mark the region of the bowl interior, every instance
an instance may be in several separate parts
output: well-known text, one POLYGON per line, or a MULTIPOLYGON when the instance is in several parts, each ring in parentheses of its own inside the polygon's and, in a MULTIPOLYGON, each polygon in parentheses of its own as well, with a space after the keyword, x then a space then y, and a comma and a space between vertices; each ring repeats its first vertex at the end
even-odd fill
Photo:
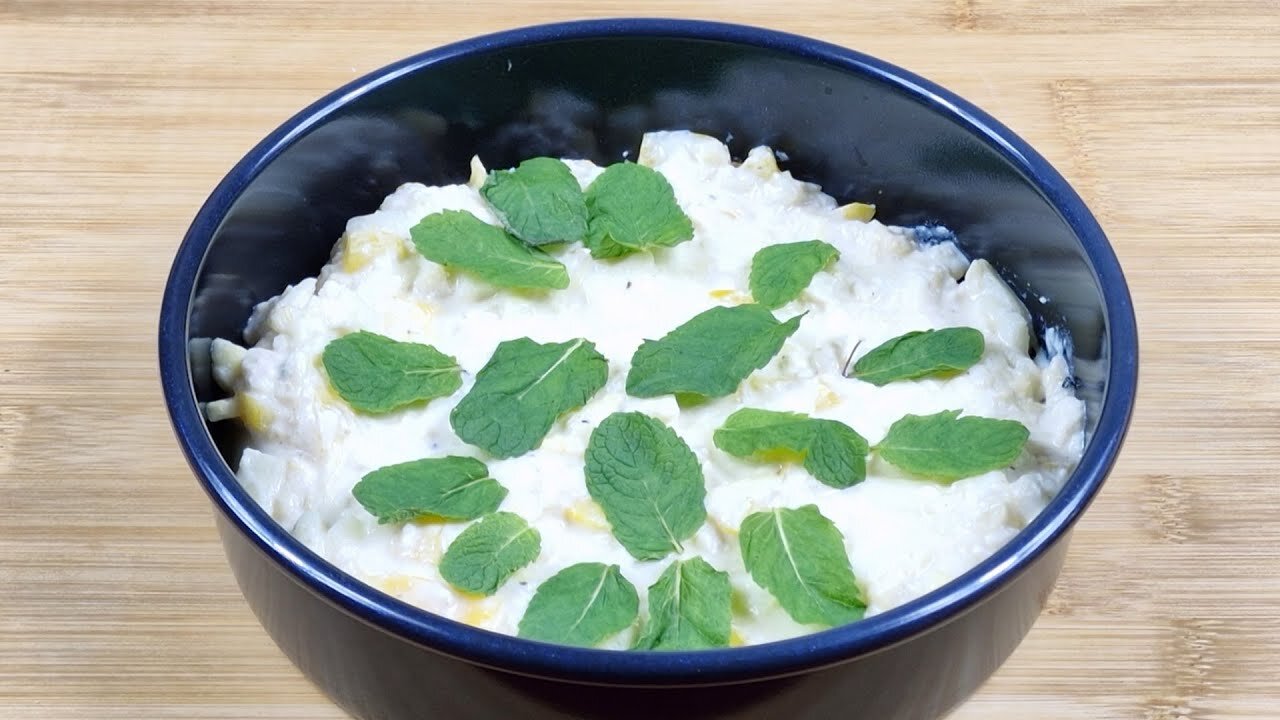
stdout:
MULTIPOLYGON (((1114 458, 1131 406, 1136 345, 1127 291, 1103 233, 1063 179, 1013 134, 965 102, 913 75, 848 50, 778 33, 703 23, 574 23, 470 41, 402 61, 319 101, 263 141, 221 184, 196 219, 179 254, 162 317, 162 374, 174 372, 165 360, 165 328, 186 321, 191 386, 198 402, 221 396, 209 374, 206 341, 218 336, 242 343, 241 332, 254 305, 321 269, 348 218, 375 210, 383 197, 405 182, 446 183, 466 181, 473 153, 494 169, 537 155, 576 157, 607 163, 635 156, 641 136, 647 130, 688 129, 725 139, 736 157, 763 143, 780 152, 780 165, 801 179, 818 183, 840 201, 874 202, 880 221, 929 229, 922 236, 953 237, 970 255, 988 258, 1027 302, 1040 338, 1048 327, 1066 327, 1073 341, 1078 392, 1088 406, 1087 431, 1104 435, 1104 448, 1091 447, 1057 510, 1054 518, 1022 535, 1045 547, 1062 533, 1093 495, 1114 458), (1118 377, 1124 387, 1113 417, 1099 430, 1105 401, 1118 377), (190 288, 189 305, 177 309, 182 293, 190 288)), ((937 592, 932 610, 993 585, 993 578, 1017 569, 1007 553, 937 592)), ((208 429, 226 464, 236 467, 243 440, 230 422, 208 429)), ((201 468, 199 438, 182 437, 189 455, 201 468)), ((187 378, 165 377, 166 389, 186 386, 187 378)), ((887 627, 907 612, 875 620, 887 627)), ((169 396, 181 438, 185 426, 169 396)))
MULTIPOLYGON (((764 143, 785 154, 780 166, 843 201, 873 202, 885 224, 946 227, 969 254, 989 259, 1028 302, 1040 337, 1047 325, 1069 328, 1092 432, 1103 396, 1109 360, 1103 299, 1088 258, 1075 231, 1042 190, 1029 180, 1015 153, 956 118, 937 112, 942 103, 904 94, 897 85, 873 73, 854 75, 840 67, 778 49, 691 38, 651 36, 565 39, 526 46, 502 47, 441 60, 388 79, 304 128, 244 188, 216 229, 197 282, 189 327, 190 337, 242 340, 241 332, 253 306, 319 270, 350 217, 375 211, 382 198, 403 182, 446 183, 466 181, 470 156, 478 153, 488 167, 508 167, 535 155, 587 158, 603 164, 634 156, 643 132, 658 129, 688 129, 726 139, 736 158, 764 143)), ((200 401, 217 394, 206 373, 195 377, 200 401)))

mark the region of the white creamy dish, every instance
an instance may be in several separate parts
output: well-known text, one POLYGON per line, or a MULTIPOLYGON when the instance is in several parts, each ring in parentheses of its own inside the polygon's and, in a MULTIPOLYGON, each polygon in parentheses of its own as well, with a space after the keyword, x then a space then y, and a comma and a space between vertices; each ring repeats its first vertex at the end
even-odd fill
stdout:
MULTIPOLYGON (((568 272, 567 288, 514 291, 430 260, 416 251, 410 228, 441 210, 463 210, 496 227, 503 223, 478 189, 485 176, 479 167, 472 184, 438 187, 404 184, 371 215, 353 218, 318 277, 300 282, 256 308, 245 332, 248 350, 220 339, 213 344, 215 378, 234 396, 208 405, 209 419, 240 418, 251 435, 236 472, 242 485, 282 526, 331 563, 385 592, 438 614, 493 631, 515 635, 538 587, 577 562, 614 566, 639 595, 636 619, 596 644, 610 648, 631 648, 650 620, 649 589, 674 560, 700 558, 729 577, 732 645, 755 644, 814 632, 832 623, 799 622, 747 569, 740 544, 743 522, 754 513, 813 505, 837 528, 868 615, 881 612, 935 589, 985 558, 1016 534, 1058 490, 1082 454, 1084 407, 1069 388, 1066 358, 1028 356, 1031 329, 1028 312, 985 260, 970 261, 951 243, 919 245, 912 231, 860 219, 865 206, 841 207, 817 187, 779 172, 771 150, 758 147, 739 165, 715 138, 681 132, 647 134, 637 161, 665 176, 693 229, 693 239, 612 259, 595 259, 581 242, 542 246, 568 272), (779 322, 800 318, 779 349, 726 395, 678 402, 673 392, 640 398, 627 390, 632 361, 643 341, 663 338, 706 310, 752 304, 751 271, 756 252, 769 245, 820 240, 838 250, 796 298, 771 311, 779 322), (457 589, 441 575, 442 557, 462 532, 478 521, 424 516, 382 524, 351 492, 362 478, 388 465, 448 456, 476 458, 506 491, 497 510, 519 516, 540 536, 540 551, 487 596, 457 589), (591 433, 617 412, 639 412, 669 427, 695 455, 705 489, 705 519, 663 559, 640 559, 621 543, 583 476, 591 433), (524 338, 543 344, 586 339, 608 363, 602 386, 581 407, 560 413, 533 450, 501 458, 461 439, 449 420, 501 343, 524 338), (355 410, 334 387, 322 359, 329 343, 358 330, 433 347, 461 367, 459 389, 379 414, 355 410), (877 446, 900 418, 944 412, 1019 422, 1030 434, 1014 461, 953 482, 924 479, 887 461, 877 446), (794 451, 737 458, 712 440, 731 414, 743 408, 793 412, 842 423, 867 440, 865 479, 840 488, 819 480, 794 451), (981 332, 982 352, 972 367, 879 385, 850 376, 850 365, 878 345, 912 331, 965 327, 981 332)), ((604 169, 583 160, 564 161, 584 190, 604 169)))

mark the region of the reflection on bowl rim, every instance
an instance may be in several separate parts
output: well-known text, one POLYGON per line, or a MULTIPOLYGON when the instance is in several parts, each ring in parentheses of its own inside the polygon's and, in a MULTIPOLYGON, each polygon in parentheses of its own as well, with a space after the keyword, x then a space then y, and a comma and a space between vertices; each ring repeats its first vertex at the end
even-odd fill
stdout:
POLYGON ((478 664, 540 677, 621 685, 685 685, 742 681, 795 673, 830 665, 893 645, 959 616, 1009 582, 1066 533, 1092 500, 1113 465, 1131 415, 1137 383, 1137 335, 1131 300, 1119 264, 1100 227, 1074 190, 1040 155, 1010 130, 965 100, 907 71, 852 50, 808 38, 754 27, 699 21, 656 19, 612 19, 568 22, 514 29, 453 43, 401 60, 349 83, 299 112, 254 147, 223 179, 199 211, 178 250, 165 291, 160 317, 159 352, 162 385, 174 428, 185 455, 210 497, 227 517, 279 566, 336 606, 380 628, 415 643, 478 664), (342 105, 414 70, 475 52, 556 41, 632 36, 683 38, 751 45, 857 74, 888 85, 969 129, 1017 166, 1062 215, 1084 245, 1102 294, 1111 353, 1107 389, 1096 427, 1077 469, 1045 509, 1008 543, 964 574, 920 598, 859 622, 787 640, 737 648, 688 652, 625 652, 543 644, 468 626, 392 598, 332 566, 285 531, 241 488, 210 437, 194 396, 187 350, 188 317, 196 280, 213 234, 235 197, 283 150, 342 105))

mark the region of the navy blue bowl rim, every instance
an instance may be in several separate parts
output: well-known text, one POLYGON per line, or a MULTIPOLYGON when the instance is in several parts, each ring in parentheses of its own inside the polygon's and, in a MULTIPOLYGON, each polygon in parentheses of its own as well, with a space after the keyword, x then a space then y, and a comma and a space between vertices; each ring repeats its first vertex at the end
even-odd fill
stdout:
POLYGON ((648 18, 622 18, 557 23, 512 29, 449 44, 403 59, 351 82, 305 108, 263 139, 226 175, 200 209, 178 249, 164 293, 159 322, 159 360, 162 385, 172 425, 187 460, 220 513, 293 578, 345 612, 414 643, 476 664, 534 676, 585 683, 636 686, 673 686, 747 681, 810 671, 881 650, 957 618, 1009 583, 1066 534, 1095 496, 1112 467, 1128 427, 1137 390, 1137 332, 1132 303, 1119 263, 1099 224, 1067 181, 1021 138, 971 103, 908 71, 856 51, 806 37, 755 27, 707 21, 648 18), (1078 468, 1045 510, 1004 547, 963 575, 927 595, 864 621, 797 638, 755 646, 694 652, 623 652, 551 645, 480 630, 415 608, 355 580, 310 551, 271 519, 239 485, 211 439, 195 399, 188 360, 188 319, 196 280, 214 232, 235 198, 281 151, 345 103, 417 69, 473 53, 562 40, 631 36, 700 39, 761 47, 857 74, 887 85, 963 125, 1016 165, 1055 206, 1083 243, 1103 296, 1111 358, 1107 389, 1096 428, 1078 468))

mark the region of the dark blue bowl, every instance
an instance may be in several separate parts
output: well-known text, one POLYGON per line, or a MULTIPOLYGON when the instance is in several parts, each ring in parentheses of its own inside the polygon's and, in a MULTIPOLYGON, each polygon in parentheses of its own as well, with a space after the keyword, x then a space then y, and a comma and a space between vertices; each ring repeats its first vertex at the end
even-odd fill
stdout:
POLYGON ((1061 568, 1070 529, 1098 491, 1115 460, 1128 424, 1136 390, 1137 337, 1130 297, 1117 260, 1097 222, 1062 177, 1020 138, 972 105, 919 77, 859 53, 805 38, 747 27, 670 20, 608 20, 542 26, 495 34, 439 48, 384 68, 325 97, 274 131, 235 166, 204 204, 179 248, 164 296, 159 329, 160 370, 167 405, 180 445, 213 503, 229 562, 250 606, 281 649, 337 703, 361 718, 671 718, 669 717, 934 719, 965 698, 1003 662, 1034 623, 1061 568), (878 218, 891 224, 949 228, 968 252, 988 258, 1031 303, 1039 336, 1050 326, 1066 326, 1074 339, 1076 381, 1087 406, 1089 441, 1079 468, 1042 514, 991 558, 938 590, 883 615, 809 636, 760 646, 701 652, 614 652, 547 645, 482 631, 413 608, 348 577, 297 542, 253 502, 231 473, 243 440, 231 428, 206 425, 197 404, 215 397, 203 338, 238 339, 253 305, 320 269, 349 217, 370 212, 402 181, 463 182, 472 153, 501 168, 533 155, 574 156, 610 163, 635 150, 644 130, 686 128, 728 139, 735 155, 762 143, 786 152, 785 168, 843 200, 874 200, 878 218))

